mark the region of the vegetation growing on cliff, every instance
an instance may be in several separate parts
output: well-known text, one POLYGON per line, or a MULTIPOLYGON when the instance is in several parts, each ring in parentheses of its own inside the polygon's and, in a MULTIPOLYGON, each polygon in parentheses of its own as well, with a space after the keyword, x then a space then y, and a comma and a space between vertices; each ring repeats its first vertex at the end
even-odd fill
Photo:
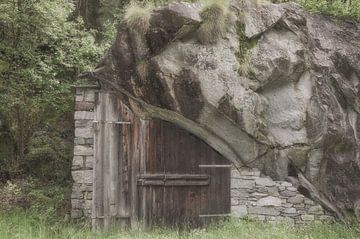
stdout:
POLYGON ((244 76, 248 76, 251 72, 251 68, 250 64, 251 58, 251 50, 256 46, 258 39, 259 38, 249 39, 245 36, 245 27, 243 23, 239 22, 237 25, 237 34, 239 38, 239 48, 237 52, 236 53, 237 58, 240 64, 239 70, 239 74, 244 76))
POLYGON ((360 19, 360 0, 273 0, 273 2, 277 3, 293 1, 301 5, 306 9, 313 12, 325 14, 335 16, 348 17, 356 19, 360 19))
POLYGON ((215 43, 219 39, 224 36, 226 29, 226 15, 228 11, 228 1, 214 0, 216 1, 211 1, 207 2, 205 6, 201 9, 200 15, 203 21, 201 25, 198 30, 198 39, 200 43, 205 44, 215 43))
POLYGON ((150 2, 142 3, 143 4, 133 1, 126 7, 125 12, 124 19, 129 29, 130 29, 134 30, 143 35, 145 34, 148 29, 150 25, 149 21, 151 16, 151 12, 154 6, 150 2))

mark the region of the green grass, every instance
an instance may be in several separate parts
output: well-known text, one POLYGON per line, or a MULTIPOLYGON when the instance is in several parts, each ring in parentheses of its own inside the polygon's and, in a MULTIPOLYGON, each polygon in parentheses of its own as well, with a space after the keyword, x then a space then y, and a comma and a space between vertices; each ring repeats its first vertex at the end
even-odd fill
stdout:
POLYGON ((0 212, 0 239, 7 239, 12 238, 21 239, 65 239, 69 238, 74 239, 113 239, 117 238, 138 239, 173 239, 178 238, 201 239, 258 239, 262 238, 287 239, 325 239, 360 238, 360 229, 358 224, 350 228, 340 224, 313 224, 305 226, 273 225, 266 223, 233 220, 208 227, 210 228, 184 231, 160 228, 149 230, 127 230, 104 233, 96 232, 92 232, 88 225, 57 219, 53 217, 43 216, 38 213, 33 213, 20 210, 18 211, 4 212, 0 212))

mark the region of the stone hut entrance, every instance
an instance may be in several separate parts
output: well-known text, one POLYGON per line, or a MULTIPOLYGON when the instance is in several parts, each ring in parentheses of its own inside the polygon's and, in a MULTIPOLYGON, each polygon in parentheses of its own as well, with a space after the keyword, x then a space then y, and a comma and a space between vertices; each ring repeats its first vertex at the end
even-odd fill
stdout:
POLYGON ((190 223, 195 226, 229 215, 231 197, 231 215, 235 217, 248 217, 266 221, 276 221, 285 220, 295 224, 315 220, 329 220, 333 218, 317 203, 298 192, 296 186, 286 181, 275 181, 264 175, 258 170, 249 168, 231 169, 228 161, 202 141, 177 126, 161 120, 143 120, 135 116, 114 93, 99 90, 95 85, 86 85, 76 88, 74 155, 72 169, 73 186, 71 197, 71 217, 78 218, 84 216, 92 219, 94 227, 132 226, 141 224, 147 226, 160 223, 171 225, 190 223))
POLYGON ((92 218, 93 226, 108 228, 114 226, 134 225, 139 222, 143 223, 147 226, 155 224, 178 225, 188 224, 192 226, 198 226, 213 220, 225 217, 230 215, 230 174, 231 166, 228 161, 201 140, 175 125, 161 120, 144 120, 137 117, 127 108, 115 94, 100 91, 96 94, 94 116, 94 160, 93 199, 92 218))

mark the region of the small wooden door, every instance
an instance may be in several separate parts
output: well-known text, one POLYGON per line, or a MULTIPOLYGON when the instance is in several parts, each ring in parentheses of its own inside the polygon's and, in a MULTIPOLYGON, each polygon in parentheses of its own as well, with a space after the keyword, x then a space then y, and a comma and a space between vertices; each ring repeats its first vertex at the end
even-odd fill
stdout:
POLYGON ((188 132, 173 124, 162 120, 152 120, 149 124, 147 136, 148 150, 138 177, 139 196, 140 194, 139 213, 141 219, 148 225, 157 224, 199 226, 210 220, 222 218, 230 214, 230 165, 223 157, 202 141, 188 132))
POLYGON ((100 91, 97 95, 94 126, 95 132, 95 154, 93 196, 93 226, 107 229, 111 227, 134 225, 140 222, 147 226, 158 224, 199 226, 214 219, 222 218, 230 214, 230 166, 228 161, 201 140, 172 123, 160 120, 143 120, 138 118, 113 94, 100 91))

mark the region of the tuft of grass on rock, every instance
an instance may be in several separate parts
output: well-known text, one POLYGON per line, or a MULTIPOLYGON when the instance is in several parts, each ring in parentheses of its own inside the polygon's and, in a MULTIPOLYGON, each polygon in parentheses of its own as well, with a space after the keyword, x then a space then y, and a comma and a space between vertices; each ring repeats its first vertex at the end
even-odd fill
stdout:
POLYGON ((132 29, 137 32, 143 35, 146 33, 150 26, 150 22, 149 22, 153 8, 154 8, 153 4, 152 4, 148 2, 144 3, 140 3, 135 1, 133 1, 126 7, 125 12, 124 19, 129 29, 132 29))
POLYGON ((245 33, 245 28, 244 24, 240 22, 237 27, 237 34, 239 38, 239 48, 237 52, 236 51, 236 55, 240 64, 239 70, 239 74, 243 76, 248 76, 251 72, 251 57, 252 49, 256 46, 258 39, 259 38, 251 39, 246 38, 245 33))
POLYGON ((217 42, 221 38, 225 35, 227 29, 234 17, 233 16, 229 9, 229 1, 225 0, 210 0, 205 2, 204 6, 201 11, 200 15, 203 21, 197 32, 198 41, 202 44, 206 45, 207 44, 213 44, 217 42))
POLYGON ((148 77, 149 68, 148 64, 149 65, 147 61, 145 60, 143 60, 139 62, 136 67, 137 74, 141 82, 145 82, 146 81, 148 77))

